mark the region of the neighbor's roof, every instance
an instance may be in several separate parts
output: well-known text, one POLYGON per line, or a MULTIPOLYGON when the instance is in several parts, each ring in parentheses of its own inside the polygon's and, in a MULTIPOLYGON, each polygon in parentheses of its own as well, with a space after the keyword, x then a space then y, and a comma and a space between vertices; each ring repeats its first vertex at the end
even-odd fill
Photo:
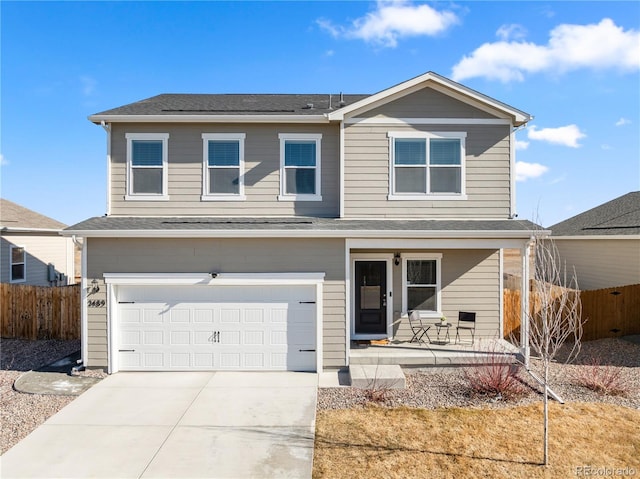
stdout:
POLYGON ((354 236, 373 237, 492 237, 527 238, 535 231, 541 231, 540 227, 526 220, 355 220, 331 218, 313 218, 301 217, 289 218, 201 217, 122 217, 105 216, 91 218, 68 228, 64 231, 64 235, 71 235, 103 237, 115 236, 120 237, 132 236, 147 237, 190 237, 201 236, 205 237, 282 236, 295 235, 325 237, 350 237, 354 236))
POLYGON ((635 191, 624 195, 566 220, 550 227, 553 236, 586 236, 609 235, 640 235, 640 191, 635 191))
POLYGON ((5 199, 0 199, 0 229, 5 230, 28 230, 32 229, 53 230, 60 230, 68 226, 51 218, 31 210, 5 199))

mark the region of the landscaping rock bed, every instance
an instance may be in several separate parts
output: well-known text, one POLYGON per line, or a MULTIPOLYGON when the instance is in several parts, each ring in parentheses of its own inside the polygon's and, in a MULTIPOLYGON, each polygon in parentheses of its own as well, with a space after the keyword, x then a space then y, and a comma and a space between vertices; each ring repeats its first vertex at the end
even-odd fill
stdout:
MULTIPOLYGON (((318 409, 339 409, 365 406, 371 402, 390 407, 404 406, 434 409, 444 407, 508 407, 533 403, 542 399, 542 387, 523 368, 518 375, 527 387, 525 395, 515 401, 507 401, 494 397, 478 397, 473 395, 465 378, 464 368, 411 368, 404 370, 407 380, 407 388, 379 391, 351 388, 321 388, 318 394, 318 409)), ((571 365, 555 361, 550 368, 550 388, 565 401, 602 402, 640 409, 640 345, 621 339, 605 339, 583 343, 579 356, 571 365), (595 367, 620 368, 620 380, 627 392, 624 396, 620 395, 606 395, 592 391, 577 384, 579 377, 592 373, 595 367)), ((531 359, 531 369, 541 377, 541 365, 539 360, 531 359)))

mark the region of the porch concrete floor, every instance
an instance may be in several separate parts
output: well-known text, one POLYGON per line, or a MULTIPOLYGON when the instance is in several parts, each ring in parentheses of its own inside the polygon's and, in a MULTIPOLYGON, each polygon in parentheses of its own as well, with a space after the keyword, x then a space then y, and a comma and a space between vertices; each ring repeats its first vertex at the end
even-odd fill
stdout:
POLYGON ((388 365, 395 364, 403 366, 463 366, 479 362, 491 355, 497 355, 504 358, 505 362, 514 362, 519 353, 519 349, 507 341, 500 339, 476 339, 475 344, 465 343, 456 344, 452 343, 443 344, 436 342, 414 343, 398 341, 392 341, 387 345, 360 345, 353 343, 350 350, 350 364, 375 364, 388 365))

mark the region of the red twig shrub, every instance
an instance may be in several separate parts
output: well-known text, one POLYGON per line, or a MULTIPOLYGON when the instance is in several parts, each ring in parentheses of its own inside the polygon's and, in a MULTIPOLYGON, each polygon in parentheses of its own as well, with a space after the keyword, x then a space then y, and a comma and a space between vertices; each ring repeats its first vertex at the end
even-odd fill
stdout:
POLYGON ((523 383, 519 375, 521 366, 507 362, 507 358, 503 355, 494 352, 489 354, 473 365, 464 369, 464 375, 472 396, 480 396, 506 400, 515 400, 525 395, 529 391, 523 383))
POLYGON ((579 386, 584 387, 600 394, 614 396, 627 396, 630 392, 631 387, 628 380, 624 374, 624 368, 608 365, 603 365, 598 357, 593 357, 587 365, 583 366, 578 366, 573 375, 574 383, 579 386))

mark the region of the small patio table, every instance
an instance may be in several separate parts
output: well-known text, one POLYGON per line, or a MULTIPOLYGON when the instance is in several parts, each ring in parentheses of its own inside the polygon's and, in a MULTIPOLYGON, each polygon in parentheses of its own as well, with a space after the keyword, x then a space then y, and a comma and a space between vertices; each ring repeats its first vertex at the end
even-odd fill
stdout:
POLYGON ((449 331, 452 324, 448 322, 437 321, 435 324, 436 328, 436 333, 437 337, 436 339, 437 343, 442 344, 450 344, 450 335, 449 331), (440 339, 441 329, 445 328, 445 332, 444 336, 442 340, 440 339))

